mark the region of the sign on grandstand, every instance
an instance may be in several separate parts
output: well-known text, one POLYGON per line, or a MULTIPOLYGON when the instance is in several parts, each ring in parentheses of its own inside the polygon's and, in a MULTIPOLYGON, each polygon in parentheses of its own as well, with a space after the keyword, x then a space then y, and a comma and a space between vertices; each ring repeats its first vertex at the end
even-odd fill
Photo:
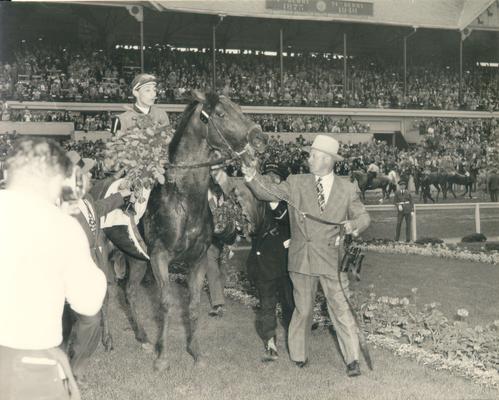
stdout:
POLYGON ((373 3, 341 0, 266 0, 266 9, 285 11, 293 13, 334 14, 364 16, 373 16, 373 3))

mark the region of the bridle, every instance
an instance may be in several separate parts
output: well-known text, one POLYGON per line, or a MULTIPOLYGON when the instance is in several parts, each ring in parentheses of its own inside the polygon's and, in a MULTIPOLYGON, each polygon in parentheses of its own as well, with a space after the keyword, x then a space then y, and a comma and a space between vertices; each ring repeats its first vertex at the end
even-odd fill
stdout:
MULTIPOLYGON (((220 165, 237 159, 241 159, 243 154, 247 153, 251 148, 250 139, 249 137, 251 133, 258 125, 254 124, 247 129, 245 137, 247 142, 242 150, 238 151, 232 146, 224 135, 212 116, 213 112, 209 113, 205 110, 205 106, 203 104, 199 117, 202 123, 206 125, 207 132, 206 137, 206 141, 211 149, 219 149, 212 143, 210 143, 209 134, 210 125, 213 127, 229 155, 229 157, 221 157, 214 160, 191 164, 176 164, 168 163, 165 165, 169 168, 174 168, 189 169, 220 165)), ((225 97, 223 96, 219 96, 219 100, 225 97)), ((213 108, 219 103, 217 102, 213 108)))

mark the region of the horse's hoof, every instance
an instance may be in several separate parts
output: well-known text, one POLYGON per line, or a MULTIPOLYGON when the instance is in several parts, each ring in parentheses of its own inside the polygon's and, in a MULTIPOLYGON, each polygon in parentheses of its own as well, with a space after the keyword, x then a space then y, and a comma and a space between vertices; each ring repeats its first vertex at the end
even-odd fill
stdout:
POLYGON ((145 343, 141 343, 141 347, 145 352, 150 353, 154 353, 154 347, 151 343, 147 342, 143 342, 145 343))
POLYGON ((207 362, 205 358, 203 357, 197 357, 194 362, 194 366, 199 369, 205 369, 207 366, 207 362))
POLYGON ((110 335, 107 338, 103 339, 103 345, 106 352, 110 352, 110 351, 114 350, 113 339, 110 335))
POLYGON ((153 366, 155 371, 160 372, 165 371, 169 369, 168 362, 167 360, 162 358, 159 358, 155 360, 153 366))

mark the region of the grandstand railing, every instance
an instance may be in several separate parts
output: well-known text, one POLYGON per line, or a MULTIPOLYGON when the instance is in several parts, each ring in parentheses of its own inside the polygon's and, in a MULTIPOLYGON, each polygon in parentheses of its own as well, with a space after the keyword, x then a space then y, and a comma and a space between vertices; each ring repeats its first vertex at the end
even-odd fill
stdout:
MULTIPOLYGON (((243 112, 253 114, 286 114, 319 115, 358 116, 419 117, 458 118, 499 118, 499 111, 492 112, 480 111, 435 110, 394 109, 360 108, 307 107, 270 106, 242 106, 243 112)), ((14 109, 47 110, 88 111, 109 111, 120 112, 124 111, 132 105, 124 103, 90 103, 68 102, 34 102, 6 101, 8 107, 14 109)), ((158 107, 168 112, 182 112, 186 105, 184 104, 157 104, 158 107)))
MULTIPOLYGON (((481 233, 481 218, 480 214, 481 210, 490 209, 495 209, 499 210, 499 203, 494 203, 464 203, 442 204, 414 204, 414 213, 412 217, 412 240, 414 241, 418 239, 417 230, 417 217, 418 211, 433 211, 444 210, 448 211, 457 210, 474 210, 475 233, 481 233)), ((387 204, 385 205, 366 205, 366 210, 370 212, 383 212, 390 211, 397 212, 394 204, 387 204)))

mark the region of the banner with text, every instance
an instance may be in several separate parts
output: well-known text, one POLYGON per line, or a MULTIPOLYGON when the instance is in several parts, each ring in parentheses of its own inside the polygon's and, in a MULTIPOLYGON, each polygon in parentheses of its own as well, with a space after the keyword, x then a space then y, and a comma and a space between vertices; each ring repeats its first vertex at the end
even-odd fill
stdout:
POLYGON ((373 16, 373 3, 342 0, 266 0, 266 9, 289 12, 295 14, 332 14, 348 16, 373 16))

